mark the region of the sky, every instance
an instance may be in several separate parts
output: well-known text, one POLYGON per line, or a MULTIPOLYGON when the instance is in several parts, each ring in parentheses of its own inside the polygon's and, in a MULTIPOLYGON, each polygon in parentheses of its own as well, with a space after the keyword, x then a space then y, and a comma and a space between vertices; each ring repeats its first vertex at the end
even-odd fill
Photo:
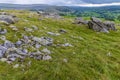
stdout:
POLYGON ((0 3, 4 3, 19 4, 46 4, 55 5, 64 6, 62 5, 71 6, 77 6, 90 7, 94 7, 107 6, 116 5, 120 5, 120 0, 0 0, 0 3))

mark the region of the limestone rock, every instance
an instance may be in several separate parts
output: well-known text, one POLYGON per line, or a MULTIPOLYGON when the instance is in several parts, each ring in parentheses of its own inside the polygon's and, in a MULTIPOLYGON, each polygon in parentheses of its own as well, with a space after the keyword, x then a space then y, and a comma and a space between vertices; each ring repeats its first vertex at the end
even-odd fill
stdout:
POLYGON ((110 30, 116 31, 115 24, 114 23, 109 21, 105 22, 104 22, 97 18, 93 17, 92 16, 91 21, 88 22, 89 29, 93 29, 94 31, 101 32, 109 33, 110 30))

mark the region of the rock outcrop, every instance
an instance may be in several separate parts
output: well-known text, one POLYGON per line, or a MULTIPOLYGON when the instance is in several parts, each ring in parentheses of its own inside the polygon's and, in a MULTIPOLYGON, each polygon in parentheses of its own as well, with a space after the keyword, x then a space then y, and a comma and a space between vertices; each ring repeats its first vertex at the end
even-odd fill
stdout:
POLYGON ((114 22, 108 21, 103 22, 103 21, 98 18, 93 17, 92 16, 90 21, 88 21, 84 20, 83 18, 79 17, 80 18, 75 18, 74 24, 79 24, 88 25, 88 28, 93 30, 97 32, 102 32, 109 33, 109 31, 114 30, 112 31, 116 31, 115 24, 114 22))
POLYGON ((0 13, 0 23, 3 23, 7 25, 12 24, 14 24, 17 20, 18 22, 18 18, 16 16, 5 13, 0 13))
POLYGON ((110 30, 116 31, 115 24, 112 22, 108 21, 104 22, 97 18, 93 17, 92 16, 91 21, 88 22, 88 25, 89 29, 93 29, 94 31, 101 32, 109 33, 110 30))

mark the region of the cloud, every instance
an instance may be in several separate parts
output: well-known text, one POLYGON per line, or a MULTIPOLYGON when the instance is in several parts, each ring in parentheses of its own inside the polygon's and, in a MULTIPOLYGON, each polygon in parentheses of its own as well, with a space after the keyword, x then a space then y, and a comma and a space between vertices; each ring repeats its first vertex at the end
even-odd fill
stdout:
POLYGON ((6 3, 19 4, 50 4, 57 5, 55 4, 60 5, 71 5, 75 3, 83 3, 83 1, 79 0, 0 0, 0 3, 6 3))
POLYGON ((20 4, 48 4, 53 5, 64 6, 62 5, 69 6, 74 6, 89 7, 94 7, 109 6, 116 5, 120 5, 120 1, 118 0, 0 0, 0 3, 5 3, 20 4))
POLYGON ((74 6, 86 7, 97 7, 110 6, 120 6, 120 2, 116 3, 110 3, 98 4, 92 4, 88 3, 82 4, 77 4, 74 6))

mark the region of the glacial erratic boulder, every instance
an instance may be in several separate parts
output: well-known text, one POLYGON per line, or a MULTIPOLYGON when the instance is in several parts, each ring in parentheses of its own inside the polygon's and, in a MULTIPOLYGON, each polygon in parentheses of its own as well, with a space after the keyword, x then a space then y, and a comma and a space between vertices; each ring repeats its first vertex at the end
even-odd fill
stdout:
POLYGON ((6 25, 13 24, 18 21, 18 18, 16 16, 12 15, 1 14, 0 17, 0 22, 4 22, 6 25))
POLYGON ((97 18, 93 17, 92 16, 91 21, 88 22, 88 25, 89 29, 93 29, 94 31, 101 32, 109 33, 109 31, 114 30, 112 31, 116 31, 116 30, 114 22, 112 22, 108 21, 104 22, 101 20, 97 18))

